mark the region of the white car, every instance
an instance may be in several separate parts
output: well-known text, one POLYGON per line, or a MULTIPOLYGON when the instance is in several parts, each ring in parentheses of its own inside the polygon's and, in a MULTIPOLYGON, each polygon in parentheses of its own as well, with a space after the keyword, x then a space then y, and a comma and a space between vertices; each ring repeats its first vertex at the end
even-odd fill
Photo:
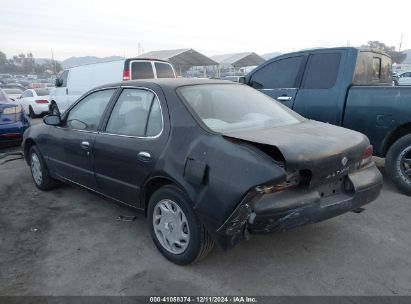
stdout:
POLYGON ((7 88, 3 88, 3 91, 7 94, 10 99, 15 100, 19 98, 22 95, 23 91, 19 89, 7 88))
POLYGON ((138 58, 131 58, 91 64, 74 67, 67 69, 57 78, 55 83, 56 87, 50 91, 50 112, 54 114, 62 113, 83 94, 97 86, 129 80, 142 79, 165 78, 177 78, 173 67, 169 62, 161 60, 138 58))
POLYGON ((24 109, 26 113, 28 113, 31 118, 34 118, 40 115, 45 114, 49 112, 49 90, 42 88, 38 89, 29 89, 23 92, 23 94, 17 100, 21 105, 24 109))
POLYGON ((406 72, 399 75, 398 78, 397 83, 398 81, 398 85, 411 85, 411 71, 407 72, 406 72))

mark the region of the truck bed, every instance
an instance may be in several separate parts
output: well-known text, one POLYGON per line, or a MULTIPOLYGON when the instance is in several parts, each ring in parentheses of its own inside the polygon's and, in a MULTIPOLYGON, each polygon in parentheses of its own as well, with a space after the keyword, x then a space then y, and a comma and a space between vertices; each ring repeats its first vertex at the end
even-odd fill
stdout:
POLYGON ((348 91, 345 110, 343 117, 343 126, 347 128, 354 129, 367 135, 370 139, 373 146, 382 148, 374 150, 374 154, 378 156, 384 156, 383 145, 384 141, 394 129, 401 125, 405 124, 411 120, 411 87, 385 86, 351 86, 348 91))

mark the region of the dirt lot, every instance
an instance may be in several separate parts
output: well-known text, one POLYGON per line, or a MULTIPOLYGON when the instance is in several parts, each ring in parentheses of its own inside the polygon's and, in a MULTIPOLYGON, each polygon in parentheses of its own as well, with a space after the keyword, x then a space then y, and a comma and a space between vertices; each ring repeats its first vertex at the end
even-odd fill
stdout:
POLYGON ((128 208, 111 202, 79 188, 66 185, 49 192, 41 192, 35 188, 25 162, 21 159, 0 164, 0 295, 151 295, 158 294, 181 295, 340 295, 411 295, 411 199, 399 193, 389 182, 385 183, 383 192, 377 201, 369 205, 362 214, 349 213, 322 223, 304 227, 284 233, 265 236, 254 236, 227 253, 216 249, 204 260, 197 264, 183 267, 171 264, 160 255, 152 242, 143 216, 128 208), (135 222, 123 222, 115 219, 120 215, 137 215, 135 222))

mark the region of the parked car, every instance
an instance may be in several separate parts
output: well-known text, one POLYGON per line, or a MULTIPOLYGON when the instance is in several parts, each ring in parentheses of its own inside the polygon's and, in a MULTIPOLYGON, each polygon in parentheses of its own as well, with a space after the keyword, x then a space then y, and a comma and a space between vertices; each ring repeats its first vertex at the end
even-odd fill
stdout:
POLYGON ((7 94, 10 99, 15 100, 19 98, 23 92, 21 89, 16 89, 4 88, 3 91, 7 94))
POLYGON ((0 84, 0 88, 5 89, 17 89, 23 91, 27 90, 26 89, 25 87, 19 84, 0 84))
POLYGON ((397 72, 392 72, 393 85, 398 85, 398 81, 399 75, 397 72))
POLYGON ((299 226, 324 220, 358 208, 374 200, 382 188, 382 177, 372 160, 372 147, 365 136, 357 132, 323 123, 307 120, 265 95, 244 85, 215 80, 173 79, 158 79, 143 81, 132 81, 102 86, 87 93, 61 115, 49 115, 44 118, 45 124, 34 125, 25 132, 23 147, 25 158, 30 167, 34 182, 39 189, 48 190, 55 186, 57 180, 76 184, 145 212, 154 243, 165 257, 178 264, 188 264, 207 254, 215 242, 224 249, 232 248, 249 233, 263 233, 286 230, 299 226))
POLYGON ((365 134, 370 140, 376 156, 385 157, 385 168, 388 175, 404 193, 411 195, 411 88, 392 86, 391 63, 391 58, 383 52, 372 50, 346 47, 337 48, 309 50, 281 55, 262 64, 247 75, 242 81, 276 99, 305 117, 355 130, 365 134))
POLYGON ((84 65, 67 69, 56 79, 55 88, 50 93, 50 113, 63 113, 69 106, 83 94, 89 90, 97 86, 112 82, 140 79, 167 78, 177 78, 173 66, 167 61, 149 59, 135 58, 84 65))
POLYGON ((4 91, 0 87, 0 147, 10 146, 15 145, 19 145, 22 140, 24 131, 29 127, 29 123, 27 118, 22 107, 11 100, 4 91))
POLYGON ((411 71, 407 72, 406 72, 399 75, 397 80, 397 84, 400 85, 411 85, 411 71))
POLYGON ((30 89, 25 91, 24 91, 18 101, 31 118, 34 118, 41 115, 47 114, 49 111, 49 89, 30 89))
POLYGON ((45 88, 45 84, 43 83, 37 82, 33 82, 35 83, 30 83, 28 86, 29 90, 30 89, 45 88))

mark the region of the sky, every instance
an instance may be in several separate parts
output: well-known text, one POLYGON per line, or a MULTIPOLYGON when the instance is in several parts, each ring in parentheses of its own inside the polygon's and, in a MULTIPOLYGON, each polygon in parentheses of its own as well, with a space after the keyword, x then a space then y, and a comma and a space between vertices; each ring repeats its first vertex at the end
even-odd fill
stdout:
POLYGON ((0 50, 10 57, 16 54, 32 52, 35 58, 50 58, 52 51, 55 59, 61 60, 74 56, 96 56, 101 57, 115 55, 130 57, 138 55, 139 45, 145 52, 164 49, 192 48, 208 56, 220 54, 253 51, 259 54, 274 52, 284 53, 312 47, 359 46, 370 40, 378 40, 398 48, 403 33, 402 49, 411 49, 411 28, 401 21, 408 20, 411 10, 411 0, 400 0, 393 2, 376 0, 338 1, 308 0, 304 1, 290 0, 275 1, 263 0, 151 0, 147 1, 131 0, 68 0, 0 0, 0 50))

